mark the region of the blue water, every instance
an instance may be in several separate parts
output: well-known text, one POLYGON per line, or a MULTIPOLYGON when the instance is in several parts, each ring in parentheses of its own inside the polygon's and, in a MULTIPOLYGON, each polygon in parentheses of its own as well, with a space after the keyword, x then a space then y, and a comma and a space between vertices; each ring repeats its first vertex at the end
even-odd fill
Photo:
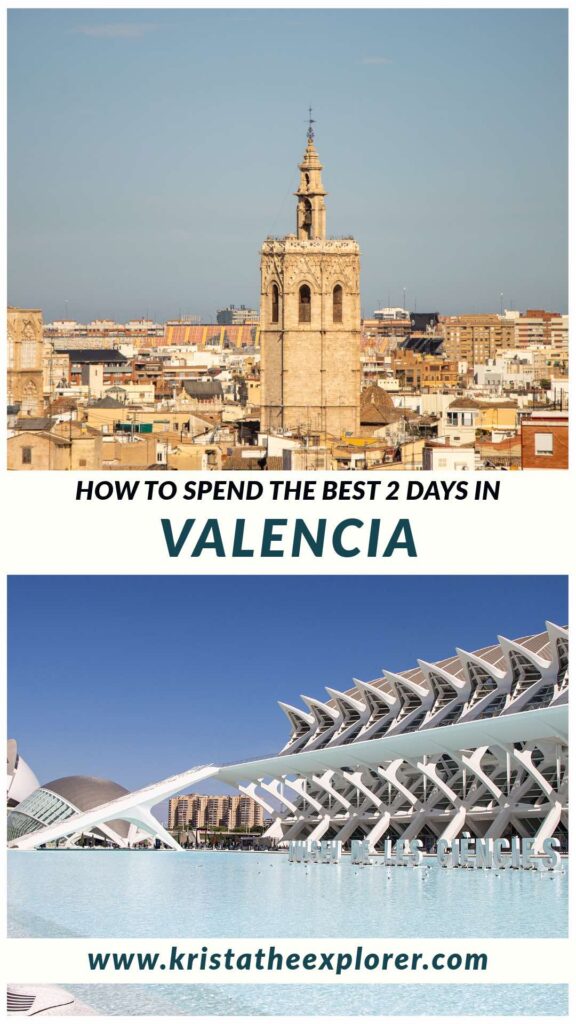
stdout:
POLYGON ((387 868, 381 864, 364 868, 353 866, 347 857, 339 864, 290 864, 286 855, 224 852, 14 851, 8 852, 8 927, 10 937, 154 937, 177 938, 240 937, 399 937, 566 937, 567 931, 568 878, 565 865, 561 873, 468 871, 439 869, 433 861, 431 868, 387 868))
POLYGON ((397 1015, 426 1016, 439 1015, 470 1016, 474 1015, 513 1016, 568 1015, 568 987, 556 985, 427 985, 366 985, 362 986, 298 985, 227 986, 209 985, 64 985, 82 1001, 104 1015, 268 1016, 285 1015, 311 1018, 317 1016, 384 1016, 397 1015))

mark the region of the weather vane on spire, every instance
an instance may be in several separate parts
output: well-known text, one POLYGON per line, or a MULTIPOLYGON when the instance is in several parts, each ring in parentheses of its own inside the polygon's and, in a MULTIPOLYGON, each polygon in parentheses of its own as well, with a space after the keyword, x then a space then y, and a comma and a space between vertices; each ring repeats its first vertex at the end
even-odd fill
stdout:
POLYGON ((309 106, 309 114, 308 125, 307 138, 311 143, 314 139, 314 133, 313 124, 316 124, 315 119, 312 118, 312 108, 313 107, 309 106))

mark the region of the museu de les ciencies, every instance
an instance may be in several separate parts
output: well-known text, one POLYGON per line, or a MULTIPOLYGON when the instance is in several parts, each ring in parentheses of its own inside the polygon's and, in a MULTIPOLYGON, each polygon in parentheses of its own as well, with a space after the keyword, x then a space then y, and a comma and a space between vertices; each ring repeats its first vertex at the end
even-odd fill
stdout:
POLYGON ((22 761, 20 771, 14 756, 9 771, 8 841, 11 847, 29 849, 55 843, 74 845, 83 835, 105 834, 116 846, 127 847, 155 839, 176 850, 179 842, 153 817, 152 808, 166 798, 193 788, 204 779, 213 778, 258 801, 270 823, 265 836, 281 848, 296 840, 335 840, 348 849, 353 839, 365 840, 375 853, 388 841, 420 839, 425 849, 433 850, 440 839, 453 843, 460 835, 491 839, 518 837, 533 840, 535 854, 552 837, 565 852, 568 839, 568 631, 549 622, 543 632, 513 640, 499 636, 498 641, 472 653, 459 648, 437 663, 417 660, 411 668, 397 673, 388 671, 372 681, 355 680, 350 690, 327 689, 326 696, 303 696, 301 706, 280 701, 291 728, 280 753, 235 764, 198 765, 134 792, 97 780, 36 787, 36 781, 22 761))

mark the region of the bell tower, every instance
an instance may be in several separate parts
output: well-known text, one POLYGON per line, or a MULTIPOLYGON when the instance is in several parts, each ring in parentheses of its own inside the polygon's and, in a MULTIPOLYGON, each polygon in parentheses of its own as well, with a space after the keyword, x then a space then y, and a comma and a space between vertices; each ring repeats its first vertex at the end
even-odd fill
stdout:
POLYGON ((261 344, 261 428, 265 431, 284 431, 307 437, 313 434, 324 444, 358 432, 359 426, 360 376, 360 333, 359 246, 352 237, 326 239, 326 194, 322 180, 322 166, 315 145, 313 122, 310 112, 305 153, 299 166, 300 176, 296 197, 296 233, 265 240, 261 250, 260 340, 261 344))
POLYGON ((299 166, 300 172, 300 181, 298 191, 294 194, 298 197, 297 212, 297 239, 304 241, 309 241, 315 239, 326 239, 326 214, 324 198, 327 194, 324 190, 321 177, 322 166, 314 145, 314 138, 313 121, 310 108, 309 128, 307 134, 307 145, 303 160, 299 166))

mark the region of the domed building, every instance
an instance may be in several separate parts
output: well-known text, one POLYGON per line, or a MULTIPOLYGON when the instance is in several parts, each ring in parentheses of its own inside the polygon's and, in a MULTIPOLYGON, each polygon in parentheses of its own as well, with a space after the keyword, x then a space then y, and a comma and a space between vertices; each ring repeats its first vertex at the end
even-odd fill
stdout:
POLYGON ((37 778, 29 766, 19 754, 16 740, 9 739, 7 745, 7 808, 14 808, 38 788, 39 783, 37 778))
MULTIPOLYGON (((71 776, 57 779, 37 788, 8 814, 7 827, 8 843, 47 826, 67 819, 80 812, 90 811, 120 797, 129 795, 129 790, 112 781, 90 776, 71 776)), ((88 845, 111 845, 124 847, 151 837, 149 832, 144 834, 135 825, 126 820, 115 819, 96 824, 88 829, 73 833, 68 837, 67 845, 77 845, 81 839, 88 845)))

